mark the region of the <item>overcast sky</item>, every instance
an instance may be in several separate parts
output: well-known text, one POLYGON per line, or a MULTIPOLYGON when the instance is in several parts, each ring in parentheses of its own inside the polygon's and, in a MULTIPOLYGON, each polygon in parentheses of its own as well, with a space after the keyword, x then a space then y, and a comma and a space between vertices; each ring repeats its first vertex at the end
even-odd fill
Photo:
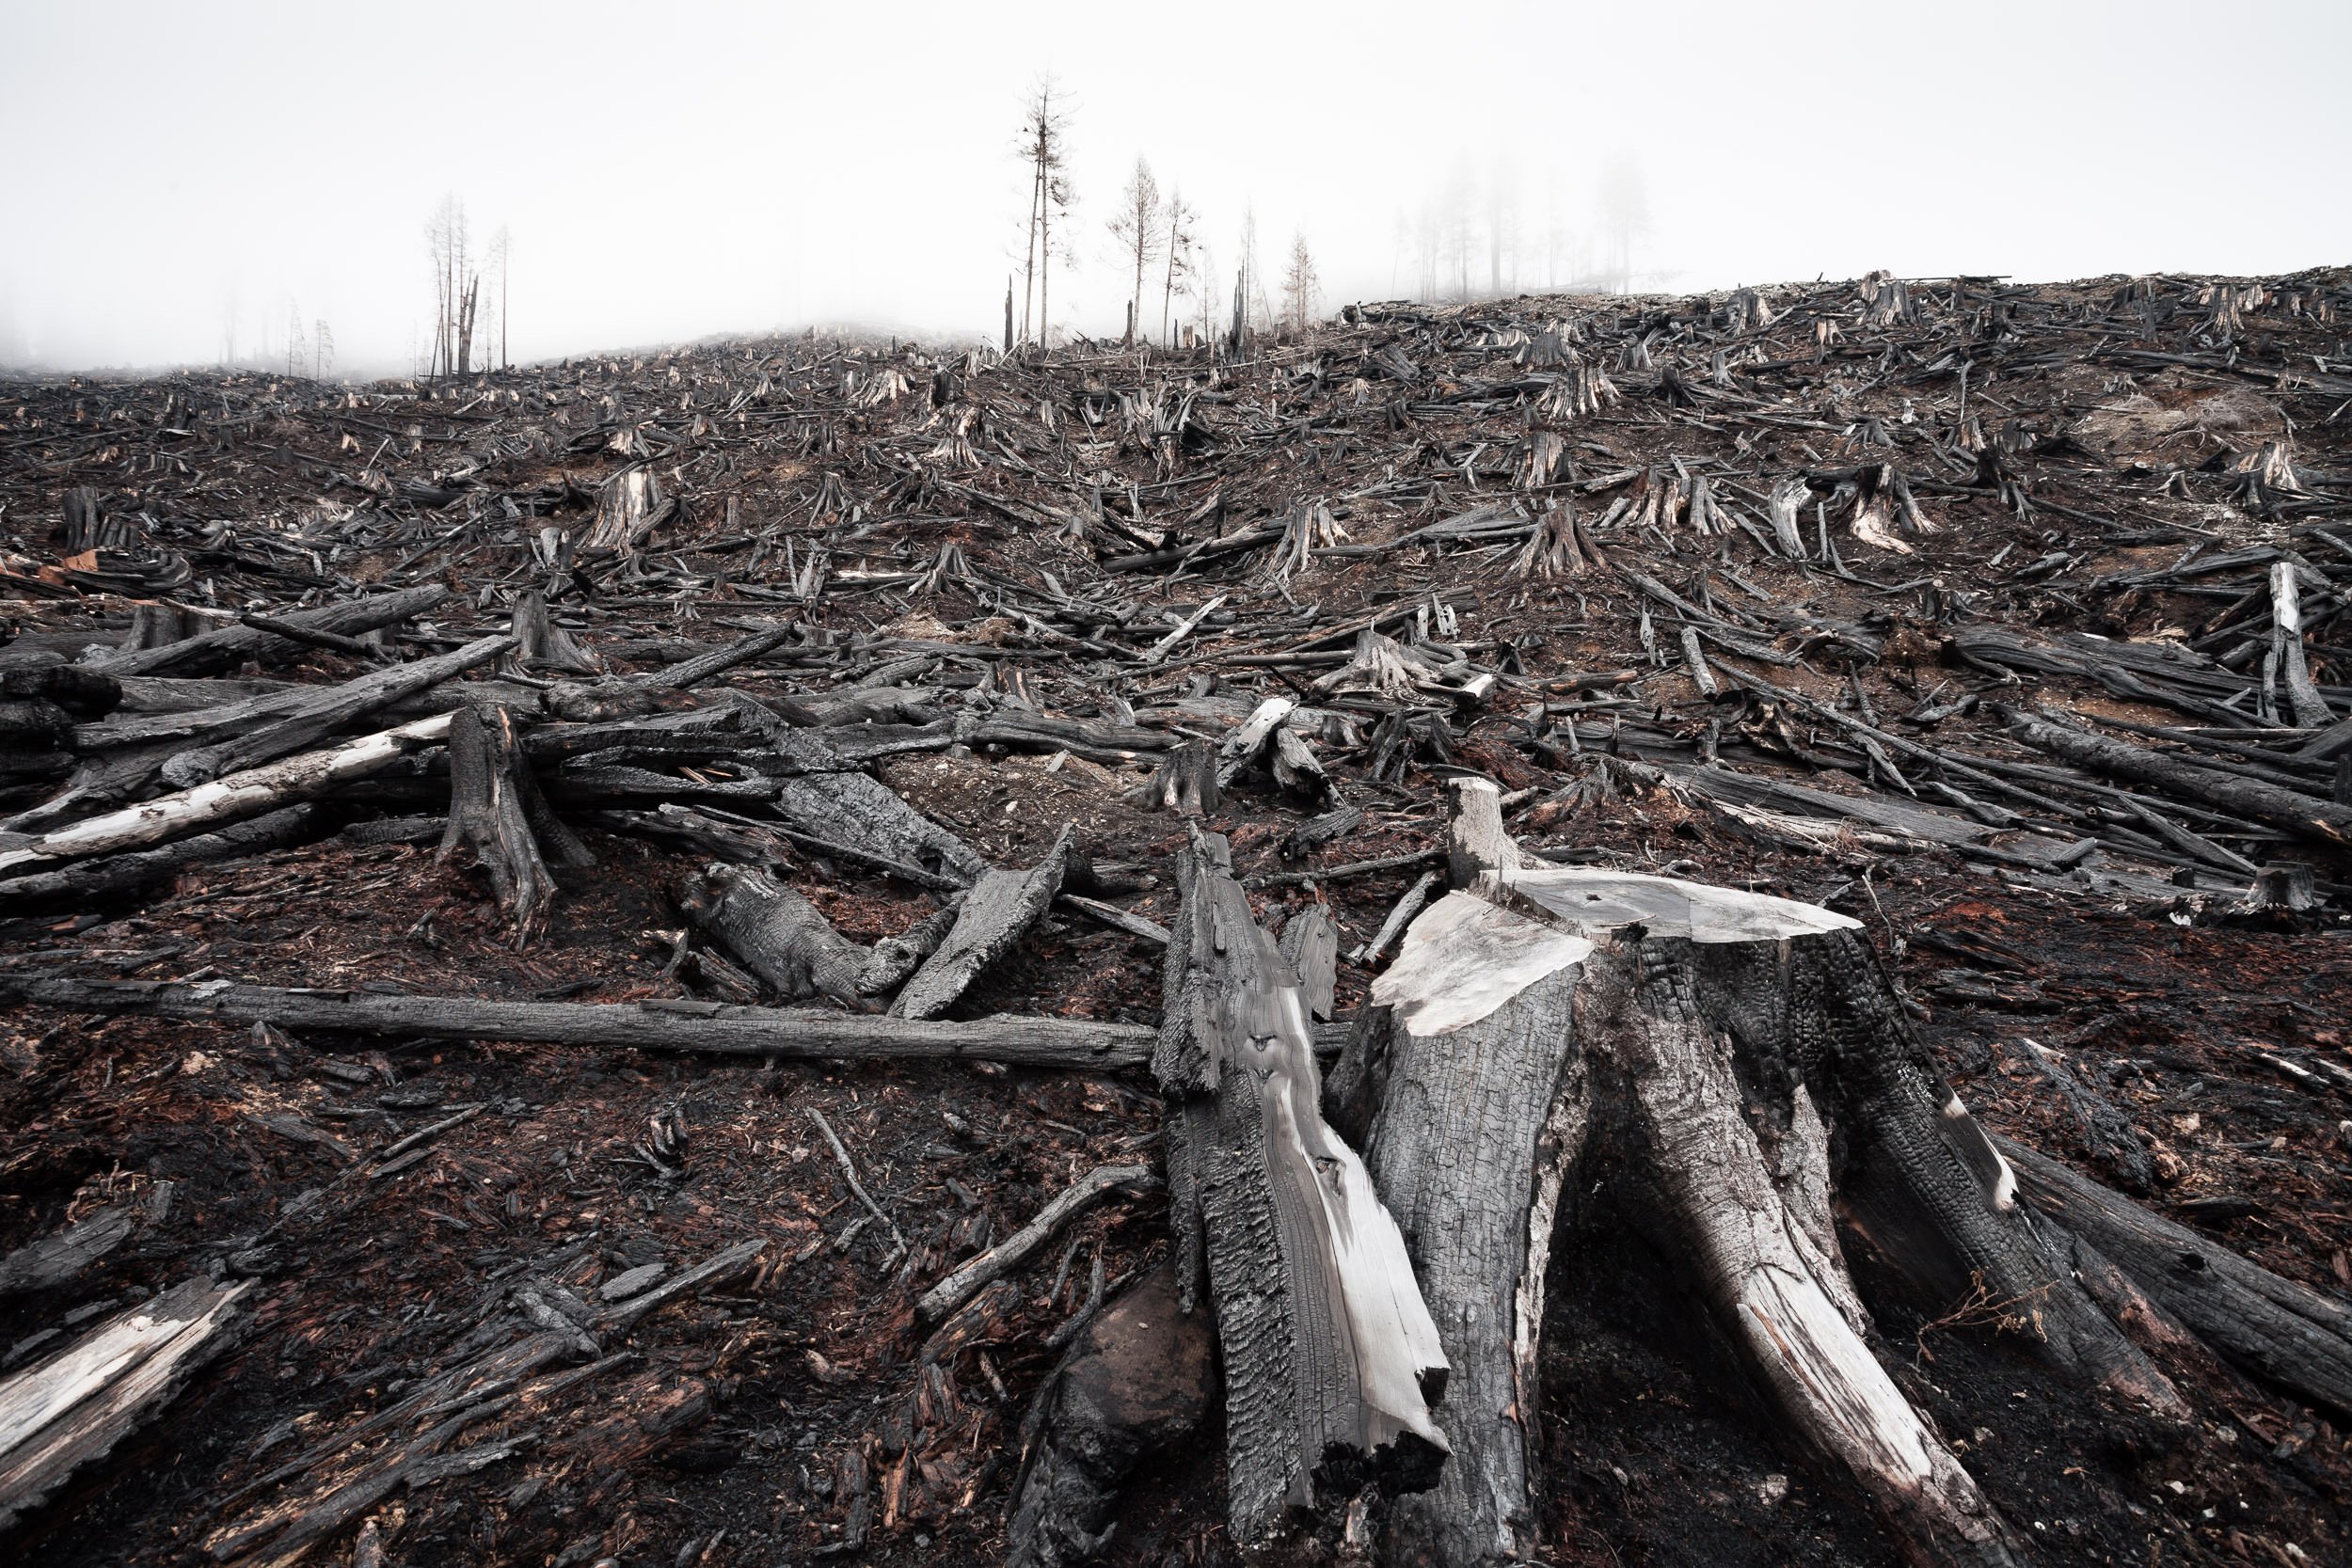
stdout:
POLYGON ((1081 5, 358 4, 263 5, 1 0, 0 360, 75 367, 215 361, 234 323, 241 356, 282 344, 289 316, 330 322, 344 370, 404 371, 432 311, 422 226, 446 193, 465 202, 476 239, 511 232, 511 348, 516 360, 822 322, 945 336, 994 335, 1021 245, 1026 176, 1013 155, 1025 89, 1048 69, 1070 96, 1077 269, 1054 283, 1056 323, 1115 333, 1128 287, 1103 226, 1138 153, 1198 208, 1226 291, 1244 211, 1255 210, 1263 265, 1303 232, 1320 265, 1324 306, 1415 291, 1399 235, 1451 186, 1514 192, 1523 287, 1591 235, 1604 169, 1637 169, 1650 217, 1632 257, 1639 283, 1680 291, 1869 271, 2054 277, 2151 271, 2276 272, 2352 260, 2352 3, 1617 4, 1081 5))

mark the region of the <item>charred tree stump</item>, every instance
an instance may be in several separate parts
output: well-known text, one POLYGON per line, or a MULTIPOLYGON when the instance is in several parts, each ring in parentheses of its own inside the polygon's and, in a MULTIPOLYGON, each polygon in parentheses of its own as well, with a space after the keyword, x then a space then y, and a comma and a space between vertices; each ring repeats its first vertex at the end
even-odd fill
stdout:
POLYGON ((1178 863, 1182 906, 1168 943, 1163 1021, 1152 1068, 1170 1107, 1164 1135, 1181 1297, 1186 1311, 1200 1301, 1204 1274, 1222 1353, 1226 1383, 1229 1532, 1246 1550, 1276 1538, 1298 1512, 1343 1502, 1370 1484, 1387 1493, 1427 1489, 1446 1455, 1427 1402, 1443 1391, 1447 1365, 1399 1236, 1360 1160, 1323 1121, 1307 999, 1290 962, 1254 919, 1219 837, 1197 833, 1178 863))
POLYGON ((1136 803, 1143 809, 1168 811, 1194 817, 1216 810, 1221 800, 1217 751, 1209 741, 1188 741, 1166 754, 1152 774, 1135 794, 1136 803))
POLYGON ((2140 1410, 2176 1417, 2184 1408, 2169 1382, 2077 1283, 2074 1240, 2018 1205, 2013 1174, 1935 1070, 1851 920, 1808 905, 1654 877, 1518 866, 1489 782, 1458 783, 1448 861, 1458 888, 1416 918, 1333 1076, 1326 1105, 1334 1124, 1363 1137, 1372 1180, 1401 1226, 1452 1374, 1436 1419, 1453 1451, 1433 1491, 1395 1501, 1378 1547, 1387 1562, 1451 1565, 1507 1562, 1533 1555, 1537 1352, 1562 1185, 1579 1162, 1605 1148, 1631 1187, 1627 1206, 1708 1307, 1753 1380, 1801 1444, 1843 1468, 1883 1509, 1915 1558, 1936 1563, 2005 1563, 2015 1537, 1870 1351, 1871 1321, 1847 1268, 1838 1220, 1909 1290, 1947 1307, 1973 1293, 2021 1304, 2046 1360, 2140 1410))
POLYGON ((513 714, 501 705, 482 711, 467 706, 452 714, 449 726, 451 798, 448 826, 437 855, 446 861, 461 844, 472 847, 500 903, 514 923, 518 943, 526 943, 543 928, 556 888, 546 856, 551 850, 558 864, 573 868, 594 863, 593 856, 544 802, 524 755, 513 714))
POLYGON ((543 592, 532 588, 516 595, 510 617, 509 633, 517 641, 514 657, 520 666, 589 676, 602 673, 602 663, 565 629, 552 621, 543 592))

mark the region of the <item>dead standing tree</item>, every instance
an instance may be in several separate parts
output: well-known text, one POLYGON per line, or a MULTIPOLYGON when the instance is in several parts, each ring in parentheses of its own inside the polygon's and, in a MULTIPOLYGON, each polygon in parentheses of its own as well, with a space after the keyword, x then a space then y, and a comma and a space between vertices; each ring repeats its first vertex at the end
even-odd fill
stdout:
POLYGON ((1175 296, 1188 289, 1200 270, 1195 227, 1199 215, 1185 203, 1180 192, 1171 193, 1163 214, 1165 222, 1162 341, 1174 347, 1172 307, 1175 296))
POLYGON ((1065 170, 1067 113, 1056 106, 1054 83, 1049 77, 1039 84, 1027 108, 1017 150, 1031 171, 1021 336, 1024 341, 1043 343, 1049 336, 1048 295, 1057 218, 1065 214, 1074 197, 1065 170))
POLYGON ((1285 325, 1303 335, 1313 323, 1320 280, 1304 234, 1295 235, 1294 245, 1285 265, 1282 287, 1285 325))
POLYGON ((470 249, 467 216, 464 205, 453 195, 446 196, 426 225, 426 238, 436 293, 435 334, 431 374, 466 374, 471 369, 471 352, 481 278, 480 267, 470 249))
POLYGON ((1108 223, 1109 231, 1120 241, 1121 259, 1133 261, 1133 284, 1122 344, 1131 347, 1137 337, 1146 268, 1161 256, 1167 242, 1163 235, 1164 208, 1157 182, 1146 160, 1139 156, 1121 196, 1120 207, 1108 223))

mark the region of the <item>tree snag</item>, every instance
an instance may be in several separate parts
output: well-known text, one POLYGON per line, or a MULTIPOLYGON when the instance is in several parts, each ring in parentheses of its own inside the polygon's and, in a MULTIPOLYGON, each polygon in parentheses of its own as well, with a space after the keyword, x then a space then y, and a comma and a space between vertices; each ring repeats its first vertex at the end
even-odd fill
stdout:
POLYGON ((463 706, 449 717, 451 799, 447 829, 437 857, 446 861, 460 844, 469 845, 488 876, 498 900, 515 925, 518 945, 528 942, 543 928, 556 888, 545 853, 551 850, 558 865, 577 867, 595 863, 589 850, 554 815, 541 797, 522 749, 512 711, 501 705, 483 710, 463 706))
POLYGON ((1177 863, 1182 904, 1168 950, 1162 1029, 1152 1066, 1170 1110, 1164 1131, 1180 1292, 1188 1312, 1200 1299, 1204 1273, 1212 1299, 1226 1376, 1228 1527, 1236 1544, 1254 1548, 1279 1535, 1294 1512, 1344 1500, 1370 1484, 1388 1494, 1429 1487, 1447 1446, 1427 1407, 1444 1390, 1447 1364, 1393 1220, 1378 1201, 1362 1162, 1323 1121, 1307 1000, 1290 962, 1254 919, 1221 837, 1197 832, 1177 863))

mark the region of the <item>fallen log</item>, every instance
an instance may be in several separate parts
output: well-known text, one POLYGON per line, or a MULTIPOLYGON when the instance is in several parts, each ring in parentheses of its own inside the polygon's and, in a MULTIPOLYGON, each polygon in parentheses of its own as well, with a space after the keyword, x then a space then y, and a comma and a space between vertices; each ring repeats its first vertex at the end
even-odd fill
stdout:
POLYGON ((2063 1164, 2003 1137, 1994 1146, 2018 1174, 2020 1191, 2030 1205, 2099 1250, 2166 1310, 2224 1358, 2245 1370, 2344 1416, 2352 1416, 2352 1306, 2262 1269, 2193 1231, 2086 1179, 2063 1164))
POLYGON ((417 748, 443 740, 451 724, 450 715, 440 715, 348 741, 337 747, 279 761, 36 835, 18 847, 0 850, 0 872, 23 874, 33 868, 147 847, 327 793, 336 786, 386 769, 417 748))
POLYGON ((2352 847, 2352 806, 2340 805, 2260 780, 2233 775, 2008 709, 2006 715, 2013 735, 2037 750, 2114 777, 2147 785, 2180 800, 2193 801, 2326 844, 2352 847))
POLYGON ((692 879, 679 903, 691 920, 716 939, 744 967, 771 985, 787 1002, 819 994, 854 1006, 867 993, 860 987, 872 955, 842 935, 805 897, 759 872, 715 863, 692 879))
POLYGON ((215 1282, 199 1275, 143 1304, 123 1309, 56 1355, 0 1384, 0 1535, 4 1535, 84 1465, 103 1456, 130 1432, 158 1417, 193 1373, 234 1343, 249 1281, 215 1282))
POLYGON ((318 829, 321 808, 305 802, 152 849, 131 851, 74 862, 50 871, 39 871, 0 881, 0 908, 25 909, 121 897, 157 883, 192 865, 233 860, 303 841, 318 829))
POLYGON ((182 789, 281 757, 314 745, 354 721, 445 682, 464 671, 495 658, 516 645, 511 635, 480 639, 453 652, 376 671, 336 686, 307 689, 303 702, 291 705, 267 722, 247 726, 234 721, 210 727, 216 731, 230 730, 219 738, 174 755, 160 768, 164 783, 182 789))
POLYGON ((1148 1026, 1068 1019, 1000 1015, 962 1023, 690 1002, 604 1004, 497 1002, 473 998, 283 989, 217 982, 107 981, 40 976, 0 967, 0 998, 69 1009, 238 1022, 263 1022, 283 1029, 461 1039, 488 1039, 750 1056, 989 1060, 1040 1067, 1095 1069, 1139 1066, 1150 1059, 1156 1034, 1148 1026))
MULTIPOLYGON (((93 661, 87 668, 116 677, 157 674, 167 671, 184 673, 230 668, 241 662, 302 646, 269 630, 238 624, 157 646, 131 648, 93 661)), ((451 590, 436 583, 361 599, 338 602, 288 613, 278 619, 300 629, 347 635, 374 630, 423 613, 449 598, 451 590)))

